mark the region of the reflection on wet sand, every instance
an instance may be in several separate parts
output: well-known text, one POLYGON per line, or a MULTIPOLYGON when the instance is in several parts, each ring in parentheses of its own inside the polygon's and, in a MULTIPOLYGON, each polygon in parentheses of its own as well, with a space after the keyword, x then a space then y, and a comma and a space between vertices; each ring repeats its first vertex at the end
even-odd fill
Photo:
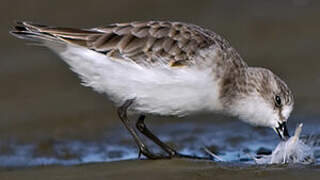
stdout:
MULTIPOLYGON (((161 125, 157 126, 157 133, 163 135, 159 137, 169 143, 176 144, 179 152, 183 154, 197 156, 208 157, 204 150, 204 146, 219 157, 224 162, 254 164, 255 162, 248 154, 255 156, 257 154, 262 154, 262 148, 266 151, 270 151, 276 147, 279 141, 276 136, 271 130, 267 131, 257 132, 248 126, 241 124, 241 122, 234 122, 217 125, 202 123, 195 124, 193 123, 173 123, 169 125, 161 125), (233 131, 236 127, 237 132, 233 131)), ((131 137, 123 132, 122 129, 115 129, 108 132, 108 135, 101 140, 93 140, 89 141, 81 140, 56 140, 50 139, 28 144, 20 144, 13 142, 4 144, 0 144, 0 166, 5 167, 17 167, 47 165, 57 164, 62 165, 69 165, 99 162, 106 162, 133 159, 137 159, 138 155, 137 150, 131 140, 131 137)), ((262 164, 284 163, 282 157, 285 156, 285 163, 306 163, 307 156, 313 157, 313 150, 320 149, 320 145, 313 145, 312 149, 297 138, 301 133, 297 133, 287 142, 280 142, 278 146, 271 156, 263 156, 256 160, 257 163, 262 164)), ((150 144, 153 151, 158 153, 162 153, 155 145, 150 144)), ((318 153, 314 158, 316 164, 320 162, 320 157, 318 153)))

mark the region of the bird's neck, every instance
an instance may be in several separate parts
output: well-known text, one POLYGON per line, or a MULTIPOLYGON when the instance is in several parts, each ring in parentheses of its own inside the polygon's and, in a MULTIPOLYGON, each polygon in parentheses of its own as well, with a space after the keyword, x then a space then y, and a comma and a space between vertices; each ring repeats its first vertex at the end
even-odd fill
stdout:
POLYGON ((240 98, 242 98, 250 93, 254 87, 251 87, 250 80, 251 68, 246 66, 240 66, 237 64, 233 64, 230 66, 228 66, 227 70, 226 70, 221 82, 220 96, 220 100, 225 108, 229 107, 236 101, 240 98))

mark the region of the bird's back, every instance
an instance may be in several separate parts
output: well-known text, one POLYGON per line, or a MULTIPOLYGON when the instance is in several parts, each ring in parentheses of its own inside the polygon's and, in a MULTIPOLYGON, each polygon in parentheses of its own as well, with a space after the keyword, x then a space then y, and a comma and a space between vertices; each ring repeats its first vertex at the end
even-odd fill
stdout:
POLYGON ((90 86, 96 91, 107 94, 118 106, 128 99, 135 99, 133 110, 144 113, 167 115, 184 115, 199 111, 209 111, 222 109, 219 100, 219 84, 222 74, 221 69, 224 63, 228 60, 241 66, 246 66, 239 55, 230 45, 228 41, 215 33, 195 25, 177 22, 148 21, 150 22, 137 22, 112 24, 105 27, 86 29, 58 28, 24 22, 18 23, 12 33, 21 38, 34 40, 38 41, 52 49, 68 63, 73 71, 79 75, 86 86, 90 86))

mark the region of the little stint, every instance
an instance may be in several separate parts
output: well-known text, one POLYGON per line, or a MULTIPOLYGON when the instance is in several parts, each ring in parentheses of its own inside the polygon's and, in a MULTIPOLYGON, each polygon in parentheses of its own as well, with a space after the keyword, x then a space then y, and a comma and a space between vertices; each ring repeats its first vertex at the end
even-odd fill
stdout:
POLYGON ((106 94, 109 98, 118 108, 118 114, 127 129, 133 137, 139 149, 139 153, 151 159, 163 158, 163 156, 151 152, 146 145, 140 138, 135 128, 127 116, 127 111, 131 111, 140 115, 136 123, 137 130, 160 146, 169 155, 166 157, 183 157, 173 148, 164 143, 149 130, 144 122, 145 116, 149 114, 177 116, 184 116, 201 112, 221 113, 238 117, 245 122, 257 126, 272 127, 281 138, 286 140, 289 136, 286 126, 287 120, 292 110, 294 102, 293 95, 286 83, 268 69, 256 67, 249 67, 226 39, 214 32, 196 25, 179 22, 157 21, 142 22, 116 23, 101 27, 82 29, 51 27, 28 22, 17 22, 11 32, 15 37, 35 41, 42 45, 47 47, 59 55, 81 79, 84 85, 92 88, 97 92, 106 94))

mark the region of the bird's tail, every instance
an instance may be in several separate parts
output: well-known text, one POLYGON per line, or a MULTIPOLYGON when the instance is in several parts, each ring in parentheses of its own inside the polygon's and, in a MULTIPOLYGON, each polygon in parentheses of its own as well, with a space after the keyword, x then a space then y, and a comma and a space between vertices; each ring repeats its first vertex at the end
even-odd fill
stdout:
POLYGON ((49 27, 51 26, 42 25, 24 21, 17 21, 13 27, 13 30, 9 32, 15 36, 22 39, 30 40, 35 41, 41 43, 48 42, 52 41, 56 43, 58 42, 63 43, 70 43, 85 46, 90 38, 94 37, 94 35, 98 35, 101 34, 100 32, 89 30, 69 28, 49 27))

